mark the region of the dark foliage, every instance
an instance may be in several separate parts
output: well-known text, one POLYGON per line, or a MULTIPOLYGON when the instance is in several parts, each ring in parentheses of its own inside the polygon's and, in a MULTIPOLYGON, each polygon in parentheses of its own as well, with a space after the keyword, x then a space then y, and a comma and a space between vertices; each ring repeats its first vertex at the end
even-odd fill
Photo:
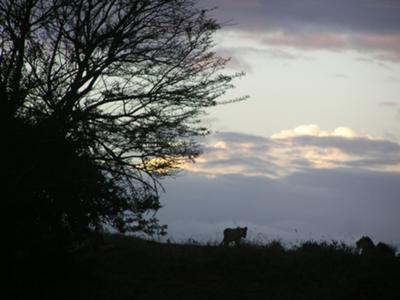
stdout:
POLYGON ((219 73, 227 61, 211 53, 212 35, 220 26, 207 16, 208 11, 196 8, 195 3, 189 0, 124 0, 102 1, 80 0, 5 0, 0 2, 0 95, 1 131, 3 135, 2 169, 4 189, 3 210, 6 214, 8 246, 11 252, 43 248, 66 248, 88 237, 89 233, 101 231, 101 224, 109 224, 121 231, 141 231, 152 234, 165 232, 165 226, 159 225, 154 213, 160 208, 158 193, 160 178, 173 174, 184 163, 200 154, 194 137, 206 134, 208 130, 198 125, 205 108, 218 104, 217 100, 231 85, 232 77, 219 73))

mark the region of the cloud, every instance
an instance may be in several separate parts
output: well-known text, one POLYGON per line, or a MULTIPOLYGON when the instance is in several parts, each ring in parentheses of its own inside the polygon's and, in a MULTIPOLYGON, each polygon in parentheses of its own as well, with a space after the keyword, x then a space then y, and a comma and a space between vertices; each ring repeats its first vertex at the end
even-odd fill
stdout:
POLYGON ((400 107, 400 101, 382 101, 384 102, 380 102, 379 105, 383 107, 396 108, 400 107))
POLYGON ((220 174, 242 174, 252 176, 265 176, 271 178, 281 178, 296 172, 311 169, 352 168, 367 170, 400 172, 400 144, 394 141, 359 133, 347 127, 339 127, 331 131, 321 130, 318 125, 312 124, 308 125, 302 125, 290 130, 284 130, 269 137, 264 137, 233 132, 221 132, 207 138, 204 143, 204 153, 195 164, 186 165, 186 169, 191 172, 201 173, 211 177, 220 174))
POLYGON ((388 33, 398 32, 400 25, 400 21, 398 17, 400 12, 400 3, 396 0, 391 1, 369 0, 304 0, 300 1, 296 0, 255 0, 249 1, 233 0, 202 0, 200 5, 211 7, 220 7, 213 12, 217 18, 222 22, 230 20, 239 27, 253 31, 272 30, 270 31, 282 30, 294 32, 300 32, 318 28, 323 29, 329 29, 332 31, 388 33))
MULTIPOLYGON (((304 50, 329 50, 334 51, 355 50, 359 52, 371 52, 377 59, 396 62, 400 60, 400 33, 386 34, 359 33, 326 31, 316 32, 305 32, 300 34, 296 33, 281 31, 262 34, 259 38, 261 43, 269 46, 288 47, 304 50)), ((247 35, 246 33, 242 33, 243 37, 247 35)))
POLYGON ((208 1, 202 0, 203 6, 219 6, 220 9, 214 11, 215 17, 223 23, 231 21, 235 26, 226 26, 225 31, 236 32, 242 36, 258 41, 262 44, 288 52, 287 48, 292 48, 309 51, 316 50, 328 50, 332 51, 351 50, 372 53, 377 60, 400 62, 400 3, 396 0, 317 0, 268 0, 238 1, 224 0, 208 1))
POLYGON ((284 130, 271 136, 272 139, 283 139, 297 137, 305 136, 326 137, 340 137, 351 138, 356 137, 357 134, 350 128, 346 127, 340 127, 336 128, 333 132, 322 131, 318 125, 314 124, 308 124, 306 125, 301 125, 293 129, 288 130, 284 130))
POLYGON ((241 173, 257 175, 264 175, 273 177, 278 176, 279 167, 274 162, 273 157, 268 154, 271 147, 274 147, 274 142, 263 137, 233 132, 220 132, 206 139, 203 144, 204 153, 197 159, 195 164, 188 164, 185 168, 190 171, 203 173, 213 177, 216 174, 237 173, 241 173))
POLYGON ((372 55, 373 59, 379 61, 396 62, 400 62, 400 28, 398 33, 359 33, 339 31, 333 31, 318 29, 312 29, 302 32, 294 32, 283 29, 279 29, 275 30, 267 29, 260 31, 247 31, 239 28, 234 31, 230 28, 230 36, 243 41, 240 43, 245 43, 249 40, 258 45, 251 47, 241 47, 231 48, 228 56, 232 56, 239 62, 248 54, 261 54, 265 57, 276 59, 296 59, 305 55, 294 51, 299 50, 303 52, 320 51, 356 51, 362 54, 368 54, 372 55))

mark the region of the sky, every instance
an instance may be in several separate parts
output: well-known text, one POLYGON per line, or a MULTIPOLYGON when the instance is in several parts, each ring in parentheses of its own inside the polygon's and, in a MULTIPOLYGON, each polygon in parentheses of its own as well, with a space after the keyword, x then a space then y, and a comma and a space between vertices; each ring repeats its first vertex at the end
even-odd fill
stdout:
POLYGON ((164 181, 165 193, 160 196, 163 206, 158 215, 161 221, 169 226, 169 239, 177 241, 191 239, 209 242, 221 241, 223 229, 227 227, 248 226, 248 240, 264 242, 277 239, 291 244, 304 240, 339 240, 352 243, 363 235, 369 235, 375 242, 384 241, 400 248, 400 0, 199 0, 199 5, 205 7, 217 7, 211 14, 224 26, 215 36, 215 50, 219 55, 232 58, 227 67, 227 73, 244 71, 246 75, 235 81, 236 88, 228 92, 224 99, 249 96, 246 101, 220 106, 210 110, 204 122, 214 133, 200 141, 203 147, 203 153, 194 164, 188 164, 179 176, 164 181))

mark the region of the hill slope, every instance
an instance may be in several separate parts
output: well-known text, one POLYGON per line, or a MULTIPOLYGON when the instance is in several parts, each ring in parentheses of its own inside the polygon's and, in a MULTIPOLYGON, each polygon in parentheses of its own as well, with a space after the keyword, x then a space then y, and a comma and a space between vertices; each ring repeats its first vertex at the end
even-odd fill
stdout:
POLYGON ((355 253, 353 249, 334 243, 330 244, 309 242, 293 249, 285 249, 278 243, 272 243, 264 246, 246 245, 239 247, 164 244, 116 235, 105 237, 110 246, 99 251, 88 251, 50 261, 44 257, 24 267, 24 277, 14 286, 15 299, 39 295, 41 299, 227 299, 391 299, 400 299, 400 259, 387 257, 364 257, 355 253))

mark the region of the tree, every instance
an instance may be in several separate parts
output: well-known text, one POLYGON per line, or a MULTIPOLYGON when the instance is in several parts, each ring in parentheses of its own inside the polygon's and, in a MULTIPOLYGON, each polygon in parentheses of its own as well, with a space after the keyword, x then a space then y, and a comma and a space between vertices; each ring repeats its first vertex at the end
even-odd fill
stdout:
POLYGON ((195 138, 209 131, 198 123, 206 108, 219 104, 218 99, 231 85, 232 79, 241 74, 227 75, 220 73, 227 61, 211 51, 213 45, 212 34, 221 27, 216 21, 208 16, 209 11, 197 8, 192 0, 5 0, 0 2, 0 107, 6 154, 3 154, 5 193, 12 194, 3 203, 12 216, 9 221, 14 229, 13 237, 38 232, 43 236, 68 228, 76 236, 97 228, 105 222, 121 230, 141 230, 151 234, 164 229, 149 211, 157 211, 160 207, 158 195, 159 179, 175 173, 186 160, 192 160, 201 152, 195 138))

